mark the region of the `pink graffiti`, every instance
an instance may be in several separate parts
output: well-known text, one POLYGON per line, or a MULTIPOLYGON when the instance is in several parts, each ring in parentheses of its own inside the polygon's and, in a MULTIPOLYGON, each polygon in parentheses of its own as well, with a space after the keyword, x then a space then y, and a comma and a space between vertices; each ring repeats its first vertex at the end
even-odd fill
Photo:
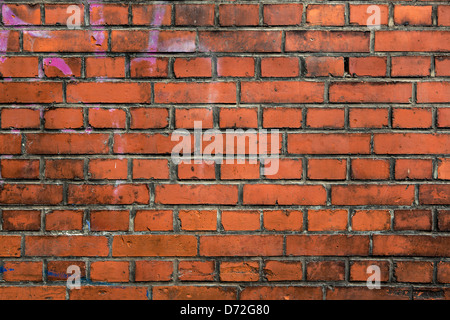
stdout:
POLYGON ((0 33, 0 52, 7 52, 8 42, 9 35, 9 31, 7 30, 1 30, 0 33))
POLYGON ((64 75, 68 76, 73 74, 72 70, 70 68, 64 60, 65 59, 53 57, 51 58, 44 58, 44 60, 43 62, 45 66, 51 66, 55 67, 61 71, 64 75))
POLYGON ((31 24, 24 21, 17 17, 7 5, 3 5, 2 8, 2 10, 3 22, 8 25, 12 25, 16 26, 21 25, 29 25, 31 24))

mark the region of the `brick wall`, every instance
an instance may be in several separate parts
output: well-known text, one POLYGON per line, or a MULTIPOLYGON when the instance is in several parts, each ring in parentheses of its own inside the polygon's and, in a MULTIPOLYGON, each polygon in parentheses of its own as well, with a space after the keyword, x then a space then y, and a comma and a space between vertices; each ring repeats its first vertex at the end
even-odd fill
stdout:
MULTIPOLYGON (((339 299, 450 299, 450 106, 450 6, 447 1, 248 1, 135 1, 23 2, 1 1, 0 57, 1 159, 0 299, 339 299), (239 128, 255 137, 260 156, 264 129, 279 147, 274 152, 280 168, 273 174, 266 174, 267 159, 221 162, 176 163, 171 155, 177 143, 173 133, 182 129, 193 137, 196 120, 201 122, 203 132, 212 129, 222 133, 239 128), (68 266, 79 266, 82 280, 80 290, 66 287, 68 266), (368 266, 380 267, 381 289, 367 288, 368 266)), ((240 158, 252 153, 247 144, 240 158)), ((195 138, 186 147, 193 153, 195 138)))

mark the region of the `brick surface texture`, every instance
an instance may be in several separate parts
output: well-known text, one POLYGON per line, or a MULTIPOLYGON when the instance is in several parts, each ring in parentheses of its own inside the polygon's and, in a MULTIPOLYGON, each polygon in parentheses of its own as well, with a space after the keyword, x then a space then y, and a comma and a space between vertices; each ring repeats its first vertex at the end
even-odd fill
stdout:
MULTIPOLYGON (((450 6, 448 1, 393 1, 255 1, 50 1, 13 2, 1 1, 0 50, 0 223, 0 299, 336 299, 450 299, 450 6), (175 146, 174 131, 181 128, 193 136, 195 121, 202 121, 203 134, 208 130, 279 130, 271 139, 278 143, 279 170, 273 175, 265 174, 266 161, 175 163, 170 156, 175 146), (67 268, 73 264, 81 269, 81 289, 67 288, 67 268), (370 290, 366 285, 371 264, 380 267, 381 289, 370 290), (374 11, 379 13, 378 28, 369 24, 374 11), (67 21, 74 22, 78 11, 79 26, 70 29, 67 21)), ((258 148, 265 143, 258 135, 258 148)), ((251 145, 242 153, 251 154, 251 145)))

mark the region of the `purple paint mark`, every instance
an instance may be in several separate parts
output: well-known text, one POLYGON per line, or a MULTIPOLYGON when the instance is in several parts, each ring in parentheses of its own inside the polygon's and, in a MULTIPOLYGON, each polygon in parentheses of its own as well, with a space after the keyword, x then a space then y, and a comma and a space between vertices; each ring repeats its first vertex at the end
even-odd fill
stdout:
POLYGON ((9 34, 9 30, 1 30, 0 33, 0 52, 7 52, 8 42, 9 34))
POLYGON ((76 133, 76 130, 70 129, 62 129, 61 132, 64 133, 76 133))
MULTIPOLYGON (((154 53, 157 52, 158 47, 159 35, 159 30, 153 30, 149 32, 149 37, 147 49, 146 51, 150 53, 154 53)), ((165 7, 156 7, 156 8, 153 14, 153 18, 151 24, 158 27, 162 24, 162 22, 165 12, 165 7)), ((151 64, 155 64, 157 59, 153 57, 148 60, 151 64)))
MULTIPOLYGON (((105 34, 102 32, 106 29, 103 27, 99 27, 97 30, 99 31, 93 31, 93 38, 96 40, 95 45, 101 47, 105 40, 105 34)), ((93 3, 93 0, 88 0, 89 6, 93 8, 101 8, 100 13, 100 19, 95 21, 91 21, 91 25, 100 25, 104 24, 103 9, 102 11, 103 5, 104 4, 93 3)))
POLYGON ((14 134, 19 134, 22 132, 19 130, 13 129, 12 128, 10 132, 14 134))
POLYGON ((61 71, 64 75, 68 76, 73 74, 72 70, 70 68, 64 60, 65 59, 53 57, 51 58, 44 58, 44 65, 47 66, 51 66, 55 67, 61 71))
POLYGON ((0 58, 0 63, 4 63, 5 62, 7 58, 3 56, 1 57, 0 58))
POLYGON ((12 25, 16 26, 21 25, 29 25, 31 24, 24 21, 17 17, 7 5, 3 5, 2 7, 2 11, 3 21, 6 25, 12 25))
POLYGON ((4 155, 0 156, 1 159, 11 159, 14 157, 11 155, 4 155))

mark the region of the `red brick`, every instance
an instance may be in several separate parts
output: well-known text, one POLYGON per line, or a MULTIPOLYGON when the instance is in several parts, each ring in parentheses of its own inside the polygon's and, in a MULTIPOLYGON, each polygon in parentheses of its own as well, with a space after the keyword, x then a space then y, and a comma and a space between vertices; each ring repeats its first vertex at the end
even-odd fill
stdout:
POLYGON ((298 25, 301 23, 303 6, 302 4, 297 4, 294 3, 290 4, 264 4, 263 7, 264 23, 268 25, 298 25))
POLYGON ((89 108, 89 125, 95 128, 125 128, 126 119, 126 115, 124 110, 120 109, 113 109, 89 108))
MULTIPOLYGON (((67 21, 78 12, 74 10, 68 10, 68 4, 57 4, 45 3, 45 25, 67 25, 67 21)), ((70 4, 79 7, 79 13, 80 25, 84 27, 84 5, 79 3, 75 4, 70 4)))
POLYGON ((285 50, 288 52, 369 52, 369 32, 347 31, 329 31, 303 30, 301 31, 286 31, 286 39, 285 50))
POLYGON ((201 122, 202 128, 213 128, 213 112, 212 108, 193 108, 189 109, 175 109, 175 128, 186 128, 190 129, 195 128, 195 122, 201 122))
POLYGON ((90 25, 128 25, 128 4, 90 4, 90 25))
POLYGON ((68 83, 67 88, 67 102, 72 103, 145 103, 149 103, 151 99, 151 88, 150 83, 114 82, 102 83, 98 82, 94 83, 87 82, 83 83, 79 82, 79 83, 74 82, 72 83, 68 83))
POLYGON ((263 108, 263 128, 301 128, 302 124, 302 108, 281 108, 283 107, 277 108, 263 108))
POLYGON ((299 77, 299 62, 298 58, 290 57, 275 57, 271 58, 261 58, 261 77, 299 77))
POLYGON ((256 4, 219 4, 219 24, 222 26, 255 26, 259 24, 259 6, 256 4))
POLYGON ((437 122, 438 127, 450 127, 450 108, 439 108, 438 111, 438 124, 437 122))
POLYGON ((50 82, 2 82, 0 85, 0 103, 59 103, 63 102, 62 83, 50 82))
POLYGON ((43 126, 47 129, 76 129, 84 127, 83 113, 83 109, 79 108, 55 108, 45 110, 44 115, 45 125, 43 126))
POLYGON ((350 261, 350 281, 358 281, 367 282, 368 278, 373 274, 373 271, 368 273, 368 266, 376 266, 380 268, 380 281, 385 282, 389 281, 389 275, 390 265, 389 261, 377 260, 361 260, 357 261, 350 261))
POLYGON ((447 103, 450 99, 450 82, 426 82, 422 83, 418 83, 417 88, 417 103, 447 103))
POLYGON ((0 299, 5 300, 65 300, 66 292, 66 286, 3 286, 0 289, 0 299))
POLYGON ((355 185, 337 185, 332 187, 331 195, 332 199, 332 204, 337 205, 412 205, 415 197, 414 187, 410 185, 384 185, 380 184, 374 185, 355 185))
POLYGON ((356 180, 385 180, 389 179, 390 173, 390 164, 389 160, 381 159, 354 159, 351 161, 352 173, 352 178, 356 180))
POLYGON ((53 257, 57 256, 64 257, 74 256, 87 257, 106 257, 109 251, 108 247, 107 238, 102 236, 76 236, 72 235, 70 236, 63 235, 59 236, 25 236, 25 255, 30 256, 48 256, 53 257))
POLYGON ((176 58, 174 64, 174 71, 175 77, 179 78, 192 77, 211 77, 212 73, 211 64, 211 58, 204 58, 201 57, 197 58, 176 58))
POLYGON ((438 26, 450 26, 450 6, 446 5, 441 5, 437 7, 438 26))
POLYGON ((39 179, 39 160, 14 159, 1 159, 1 177, 5 179, 39 179))
POLYGON ((265 262, 264 269, 264 274, 265 278, 269 281, 298 281, 302 280, 302 261, 282 261, 270 260, 265 262))
POLYGON ((38 57, 6 57, 4 56, 0 58, 0 73, 3 77, 20 78, 37 77, 39 73, 38 72, 39 63, 38 61, 38 57))
POLYGON ((446 256, 450 253, 450 237, 436 237, 425 235, 373 235, 373 255, 378 256, 429 256, 431 257, 446 256))
POLYGON ((438 230, 441 231, 449 231, 450 229, 450 211, 440 210, 438 212, 438 230))
POLYGON ((401 30, 391 31, 375 31, 375 51, 412 52, 418 52, 427 51, 431 52, 436 51, 446 51, 450 50, 450 32, 446 31, 415 31, 409 30, 407 31, 401 30))
POLYGON ((45 225, 47 231, 60 231, 77 230, 81 231, 83 226, 83 211, 77 210, 78 211, 62 210, 54 210, 46 213, 45 218, 45 225))
MULTIPOLYGON (((349 9, 350 7, 350 25, 370 26, 375 25, 376 21, 369 18, 378 12, 372 9, 368 11, 370 4, 350 4, 349 9)), ((379 9, 380 17, 379 25, 388 25, 388 20, 389 10, 388 5, 383 5, 378 4, 376 5, 379 9)))
POLYGON ((218 235, 206 236, 200 236, 200 255, 203 256, 260 256, 278 256, 282 254, 283 241, 282 236, 276 235, 218 235))
POLYGON ((107 31, 89 30, 47 30, 43 31, 37 31, 41 33, 39 37, 36 37, 36 31, 23 31, 23 51, 28 52, 106 52, 108 46, 107 35, 107 31))
POLYGON ((340 76, 344 76, 344 59, 341 57, 305 57, 306 71, 306 77, 316 77, 340 76))
POLYGON ((127 171, 128 159, 92 159, 89 161, 88 174, 91 179, 127 179, 127 171))
POLYGON ((421 185, 419 189, 419 202, 422 204, 447 205, 450 204, 450 184, 444 184, 442 185, 421 185))
POLYGON ((19 129, 32 128, 40 128, 40 111, 36 109, 18 108, 5 108, 1 110, 1 128, 15 128, 19 129))
POLYGON ((344 17, 345 13, 345 9, 344 5, 329 5, 313 4, 309 4, 306 11, 307 19, 307 23, 311 25, 328 26, 343 26, 345 22, 345 18, 344 17))
POLYGON ((246 211, 242 210, 237 211, 224 210, 222 213, 221 221, 223 229, 226 231, 252 231, 260 229, 260 212, 258 211, 251 210, 246 211))
POLYGON ((155 190, 155 203, 162 204, 236 204, 238 199, 238 188, 234 185, 158 185, 155 190), (181 193, 184 196, 180 197, 181 193))
POLYGON ((129 282, 129 262, 125 261, 95 261, 91 263, 90 276, 91 280, 94 282, 98 281, 103 282, 129 282))
POLYGON ((196 33, 192 31, 170 30, 125 30, 111 30, 111 51, 114 52, 177 52, 195 52, 196 48, 196 33), (157 43, 153 43, 150 39, 156 35, 157 35, 158 39, 157 43), (179 43, 177 46, 174 42, 179 43))
POLYGON ((391 77, 421 77, 430 76, 431 62, 430 57, 413 56, 400 56, 396 57, 391 57, 391 77))
POLYGON ((176 256, 180 257, 185 256, 195 256, 197 253, 197 240, 195 236, 185 235, 117 235, 119 236, 114 236, 112 246, 112 255, 115 257, 126 256, 124 257, 147 256, 155 256, 159 257, 166 256, 176 256))
POLYGON ((351 220, 352 222, 352 231, 385 231, 390 229, 391 223, 391 215, 389 211, 385 210, 358 210, 353 213, 351 220))
POLYGON ((387 83, 377 82, 335 82, 330 85, 329 93, 330 97, 330 102, 339 103, 409 103, 412 96, 412 86, 408 83, 399 83, 391 82, 387 83))
POLYGON ((378 154, 433 154, 448 153, 450 149, 450 135, 444 134, 435 134, 409 133, 405 134, 401 133, 389 133, 383 134, 374 134, 374 151, 378 154))
POLYGON ((349 71, 351 75, 355 76, 364 76, 381 77, 385 77, 386 75, 387 59, 384 57, 349 57, 349 71))
POLYGON ((347 161, 338 159, 309 159, 307 168, 308 174, 307 173, 308 179, 315 180, 345 180, 347 175, 347 161))
POLYGON ((182 230, 191 231, 213 231, 217 230, 217 214, 216 210, 180 210, 178 216, 182 230))
POLYGON ((215 270, 214 261, 179 261, 178 266, 178 279, 182 281, 210 281, 214 280, 214 274, 215 270))
POLYGON ((270 211, 263 211, 263 222, 265 230, 276 231, 301 231, 303 228, 303 211, 283 210, 272 210, 270 211))
POLYGON ((308 210, 308 231, 343 231, 347 230, 348 220, 348 210, 308 210))
POLYGON ((389 110, 386 108, 377 109, 367 108, 350 108, 349 111, 349 124, 351 128, 381 128, 389 126, 388 120, 389 122, 389 110))
POLYGON ((173 271, 173 265, 172 261, 150 261, 140 260, 136 262, 135 281, 169 281, 172 279, 173 271))
POLYGON ((125 78, 125 57, 103 57, 99 56, 97 57, 86 57, 85 59, 86 77, 91 78, 91 77, 110 78, 125 78))
POLYGON ((410 288, 392 287, 383 287, 377 290, 370 289, 364 286, 365 287, 338 287, 328 288, 326 292, 326 299, 329 300, 410 300, 410 288))
POLYGON ((326 191, 322 186, 316 185, 280 185, 258 184, 253 184, 251 185, 244 185, 243 198, 243 203, 249 205, 276 205, 274 204, 283 205, 324 205, 326 201, 326 191))
POLYGON ((0 203, 5 204, 37 205, 38 204, 57 205, 61 203, 63 199, 63 189, 62 185, 40 184, 41 185, 31 184, 4 184, 2 189, 0 191, 0 203))
POLYGON ((5 25, 10 25, 14 26, 19 25, 40 25, 40 8, 39 4, 2 4, 2 12, 3 18, 2 20, 5 25))
POLYGON ((148 186, 140 184, 136 185, 129 184, 107 185, 94 185, 90 184, 88 185, 69 185, 68 192, 68 204, 75 204, 131 204, 135 203, 140 204, 149 204, 149 197, 148 186))
POLYGON ((130 108, 130 113, 131 117, 130 128, 133 129, 149 129, 164 128, 168 126, 168 120, 169 114, 167 109, 163 108, 130 108))
POLYGON ((3 235, 1 236, 0 237, 0 257, 20 257, 21 255, 21 236, 13 236, 3 235))
POLYGON ((345 277, 345 262, 341 261, 314 261, 307 263, 307 281, 343 281, 345 277))
POLYGON ((260 52, 262 53, 267 52, 281 52, 281 31, 252 31, 254 30, 242 31, 199 31, 199 52, 260 52))
POLYGON ((169 179, 169 174, 168 159, 133 159, 133 169, 132 173, 133 179, 169 179))
POLYGON ((28 154, 103 154, 108 153, 108 134, 96 134, 74 133, 56 133, 52 134, 50 133, 42 134, 35 133, 35 134, 26 134, 27 139, 26 150, 28 154))
POLYGON ((288 153, 299 154, 370 154, 370 135, 364 134, 327 134, 319 133, 315 134, 305 133, 292 133, 288 135, 288 153))
POLYGON ((51 78, 56 78, 81 77, 81 58, 68 58, 50 57, 43 59, 43 70, 46 77, 51 78))
POLYGON ((111 286, 83 286, 78 290, 71 290, 69 295, 71 300, 148 300, 148 287, 140 286, 132 286, 134 287, 126 286, 113 287, 111 286))
POLYGON ((64 159, 60 160, 46 160, 45 165, 45 177, 49 179, 64 179, 79 180, 84 178, 83 165, 84 167, 84 160, 72 159, 64 159))
POLYGON ((132 4, 132 21, 133 25, 144 25, 157 26, 155 27, 170 25, 171 23, 171 6, 168 4, 156 4, 152 5, 140 4, 132 4))
POLYGON ((205 26, 209 26, 214 24, 214 5, 210 4, 205 5, 185 4, 175 4, 175 25, 186 25, 205 26))
POLYGON ((296 256, 353 256, 368 255, 369 249, 369 237, 365 236, 347 235, 286 235, 286 254, 296 256))
POLYGON ((170 210, 137 210, 134 220, 134 231, 173 231, 173 212, 170 210))
POLYGON ((432 6, 412 6, 396 5, 394 8, 394 21, 396 25, 432 25, 432 6))
POLYGON ((91 210, 90 215, 90 226, 89 224, 90 231, 128 231, 129 227, 129 212, 125 210, 91 210))
POLYGON ((258 125, 257 110, 256 108, 220 108, 220 117, 219 124, 220 128, 257 128, 258 125))
POLYGON ((237 296, 236 288, 232 287, 206 286, 154 286, 152 289, 152 296, 154 300, 236 300, 237 296))
POLYGON ((432 227, 432 216, 430 210, 395 210, 394 214, 394 218, 393 222, 394 230, 416 230, 431 231, 432 227))
POLYGON ((3 230, 18 231, 39 231, 41 226, 41 215, 40 211, 32 210, 3 210, 2 214, 3 222, 3 230))
POLYGON ((155 83, 155 102, 163 104, 184 103, 236 103, 236 84, 231 82, 201 83, 183 83, 180 82, 176 83, 155 83))
POLYGON ((323 295, 321 287, 301 286, 280 286, 276 287, 270 286, 248 286, 243 289, 240 296, 242 300, 323 300, 323 295))
POLYGON ((261 82, 241 82, 241 103, 308 103, 323 102, 323 97, 324 87, 323 83, 288 81, 275 81, 271 82, 267 81, 261 82))
POLYGON ((393 120, 393 128, 431 128, 433 120, 432 119, 432 110, 429 108, 405 108, 407 109, 394 108, 392 116, 393 120))
POLYGON ((67 273, 68 267, 73 265, 80 267, 80 277, 85 279, 86 275, 86 266, 85 262, 81 261, 69 261, 63 260, 65 261, 48 261, 47 266, 47 273, 48 281, 55 281, 66 280, 70 277, 71 273, 67 273))
POLYGON ((395 166, 395 179, 401 180, 430 179, 432 178, 433 165, 432 160, 424 159, 396 159, 395 166))
POLYGON ((432 282, 433 274, 433 263, 425 261, 396 261, 395 263, 394 274, 396 278, 397 282, 430 283, 432 282))
POLYGON ((345 109, 319 108, 309 108, 307 111, 307 127, 314 128, 334 128, 332 129, 344 128, 345 124, 345 109))
POLYGON ((255 261, 250 261, 236 262, 220 262, 220 280, 224 282, 240 282, 259 281, 259 262, 255 261))
POLYGON ((217 73, 219 77, 253 77, 255 72, 255 63, 254 58, 250 57, 217 57, 217 73))

